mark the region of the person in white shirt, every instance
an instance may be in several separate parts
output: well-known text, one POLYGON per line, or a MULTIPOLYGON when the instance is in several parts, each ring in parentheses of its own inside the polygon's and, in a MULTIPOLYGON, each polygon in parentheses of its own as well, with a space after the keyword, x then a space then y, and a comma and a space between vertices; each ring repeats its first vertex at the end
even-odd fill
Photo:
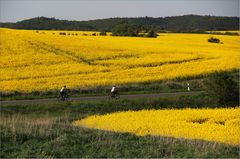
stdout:
POLYGON ((66 86, 63 86, 60 91, 60 92, 61 97, 64 101, 67 95, 67 93, 66 86))
POLYGON ((111 90, 111 96, 114 97, 118 95, 118 94, 117 90, 116 85, 114 85, 111 90))

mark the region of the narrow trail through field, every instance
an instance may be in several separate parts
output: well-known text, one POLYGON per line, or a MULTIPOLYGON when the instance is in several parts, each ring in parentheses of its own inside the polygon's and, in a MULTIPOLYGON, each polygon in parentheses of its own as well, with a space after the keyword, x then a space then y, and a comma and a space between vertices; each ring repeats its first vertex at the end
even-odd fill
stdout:
MULTIPOLYGON (((121 95, 119 99, 116 99, 117 100, 122 99, 128 99, 145 98, 149 98, 169 96, 186 95, 198 94, 204 92, 202 91, 193 91, 191 92, 182 92, 164 93, 146 94, 139 94, 125 95, 121 95)), ((0 105, 2 106, 5 105, 17 105, 34 104, 42 104, 58 102, 64 102, 59 100, 58 98, 48 98, 46 99, 41 99, 23 100, 16 100, 0 101, 0 105)), ((111 100, 116 100, 109 97, 110 96, 90 96, 86 97, 78 97, 70 98, 70 102, 83 101, 92 101, 111 100)))

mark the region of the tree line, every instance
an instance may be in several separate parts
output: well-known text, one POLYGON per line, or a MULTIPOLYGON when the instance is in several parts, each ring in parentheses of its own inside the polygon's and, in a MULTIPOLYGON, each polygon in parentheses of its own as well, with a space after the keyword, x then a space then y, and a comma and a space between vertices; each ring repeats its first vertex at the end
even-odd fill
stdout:
POLYGON ((76 21, 60 20, 55 18, 39 17, 34 18, 21 21, 14 23, 0 23, 0 27, 4 27, 18 29, 44 30, 78 30, 89 31, 112 32, 116 35, 122 35, 126 34, 125 32, 129 33, 126 35, 135 36, 142 31, 146 33, 151 32, 166 32, 170 31, 173 32, 202 33, 209 30, 211 31, 220 30, 239 30, 239 17, 229 17, 211 16, 189 15, 183 15, 185 16, 161 17, 157 18, 149 17, 125 18, 115 18, 101 19, 85 21, 76 21), (125 33, 119 33, 123 31, 125 33))

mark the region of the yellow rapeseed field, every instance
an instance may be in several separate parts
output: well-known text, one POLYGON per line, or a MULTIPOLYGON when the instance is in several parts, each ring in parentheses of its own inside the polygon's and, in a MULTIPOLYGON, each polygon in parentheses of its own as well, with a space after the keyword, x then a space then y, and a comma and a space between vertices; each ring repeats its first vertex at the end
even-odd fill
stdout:
POLYGON ((133 133, 140 136, 145 135, 158 135, 178 138, 191 139, 196 139, 219 142, 234 145, 240 145, 240 108, 230 108, 226 109, 220 108, 222 109, 188 109, 176 110, 172 109, 166 110, 151 110, 131 111, 112 113, 113 114, 99 115, 91 116, 73 123, 76 126, 80 126, 111 131, 120 132, 126 132, 133 133))
POLYGON ((157 81, 185 77, 192 77, 207 74, 219 70, 231 70, 239 67, 238 59, 239 47, 239 36, 231 36, 213 35, 221 40, 223 44, 208 43, 207 40, 210 35, 198 34, 183 34, 165 33, 155 38, 125 37, 101 36, 97 32, 96 36, 92 36, 93 32, 69 31, 48 31, 20 30, 6 29, 0 28, 0 92, 10 92, 19 91, 23 92, 42 91, 46 91, 58 89, 65 84, 70 88, 77 88, 103 86, 126 84, 133 83, 157 81), (60 32, 67 34, 60 36, 60 32))
POLYGON ((206 31, 209 33, 214 33, 212 34, 219 33, 225 34, 228 33, 238 33, 236 34, 240 35, 240 31, 238 30, 226 30, 224 31, 206 31))

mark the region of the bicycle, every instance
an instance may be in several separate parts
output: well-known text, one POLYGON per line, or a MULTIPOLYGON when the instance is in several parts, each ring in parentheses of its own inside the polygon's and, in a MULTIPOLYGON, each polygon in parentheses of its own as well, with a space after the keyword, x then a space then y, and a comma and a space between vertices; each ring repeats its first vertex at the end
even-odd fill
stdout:
POLYGON ((59 101, 64 101, 62 102, 66 101, 70 101, 70 99, 68 95, 68 94, 63 95, 63 96, 60 94, 59 93, 58 100, 59 101))
POLYGON ((119 99, 120 97, 119 93, 115 92, 116 93, 111 93, 110 96, 111 99, 119 99))

